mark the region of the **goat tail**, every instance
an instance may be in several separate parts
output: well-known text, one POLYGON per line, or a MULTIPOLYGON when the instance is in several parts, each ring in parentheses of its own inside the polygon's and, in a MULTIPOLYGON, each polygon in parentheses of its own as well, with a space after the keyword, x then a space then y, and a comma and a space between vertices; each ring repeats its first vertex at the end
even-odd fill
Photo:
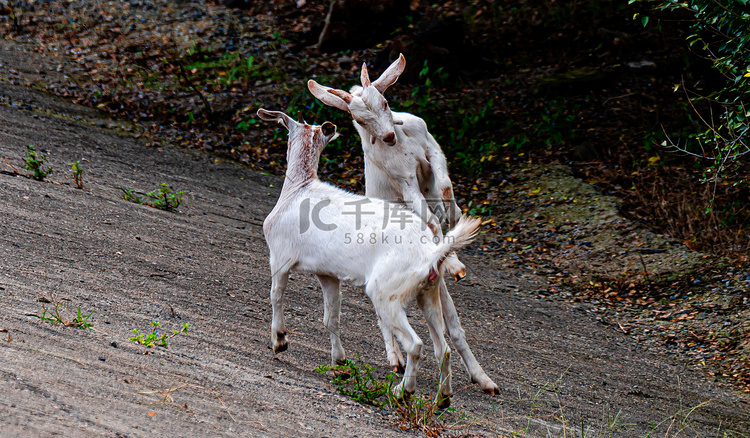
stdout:
POLYGON ((435 249, 435 257, 433 261, 432 266, 438 270, 444 260, 450 253, 463 247, 469 244, 476 238, 481 219, 472 217, 467 215, 463 215, 456 224, 442 239, 435 249))

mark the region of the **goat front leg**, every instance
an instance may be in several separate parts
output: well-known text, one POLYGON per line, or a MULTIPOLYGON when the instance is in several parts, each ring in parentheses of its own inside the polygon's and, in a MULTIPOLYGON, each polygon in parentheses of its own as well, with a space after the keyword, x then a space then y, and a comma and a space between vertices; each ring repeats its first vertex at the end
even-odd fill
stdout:
POLYGON ((500 394, 499 388, 487 375, 479 364, 472 352, 467 342, 465 332, 462 327, 455 307, 452 299, 448 292, 447 287, 443 279, 440 280, 440 299, 444 321, 449 335, 464 363, 470 376, 472 382, 478 383, 483 391, 492 396, 500 394))
POLYGON ((422 220, 427 227, 432 231, 433 235, 442 237, 442 233, 440 221, 431 211, 426 200, 422 194, 418 182, 416 178, 412 178, 402 181, 401 186, 402 194, 402 198, 405 204, 413 210, 422 220))
MULTIPOLYGON (((435 236, 442 237, 442 230, 438 218, 429 210, 427 202, 420 191, 416 179, 406 181, 402 184, 403 198, 407 205, 411 207, 430 229, 435 236)), ((466 276, 466 267, 458 259, 455 253, 451 253, 445 260, 444 265, 447 272, 458 281, 466 276)))
MULTIPOLYGON (((456 204, 451 183, 446 174, 441 177, 436 176, 436 190, 440 195, 441 199, 438 203, 440 210, 446 215, 449 228, 453 228, 461 216, 461 210, 456 204)), ((445 262, 446 270, 457 281, 463 279, 466 275, 465 265, 460 262, 454 252, 447 257, 445 262)))
MULTIPOLYGON (((438 219, 441 225, 449 222, 443 202, 442 196, 436 187, 432 176, 430 176, 430 180, 422 182, 422 193, 431 211, 438 219)), ((454 224, 450 224, 451 228, 454 224)))
POLYGON ((340 333, 340 319, 341 297, 340 284, 339 279, 331 276, 321 275, 316 275, 319 281, 323 292, 324 300, 324 325, 329 333, 331 345, 331 365, 344 364, 346 360, 345 352, 341 342, 340 333))
POLYGON ((287 331, 285 327, 283 312, 283 294, 286 287, 289 275, 289 271, 274 267, 272 263, 272 273, 273 271, 270 299, 272 307, 271 340, 272 344, 272 348, 275 353, 279 353, 285 351, 288 347, 286 336, 287 331))
POLYGON ((455 200, 451 181, 439 181, 438 190, 442 199, 442 205, 446 215, 449 227, 452 229, 461 217, 462 213, 455 200))

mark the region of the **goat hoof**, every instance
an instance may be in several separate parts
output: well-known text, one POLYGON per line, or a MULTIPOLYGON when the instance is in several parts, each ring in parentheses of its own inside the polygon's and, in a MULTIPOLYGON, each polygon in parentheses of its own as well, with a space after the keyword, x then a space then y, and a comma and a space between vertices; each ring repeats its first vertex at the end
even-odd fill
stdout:
POLYGON ((410 399, 411 393, 405 390, 403 384, 399 384, 394 388, 392 390, 392 395, 396 400, 403 401, 407 401, 410 399))
POLYGON ((405 368, 404 365, 400 364, 394 365, 392 365, 393 372, 398 374, 402 374, 405 372, 405 368))
POLYGON ((453 274, 454 278, 457 282, 465 278, 466 277, 466 273, 464 269, 461 270, 453 274))
POLYGON ((498 387, 493 383, 489 385, 482 387, 482 391, 486 394, 490 396, 498 396, 500 395, 500 391, 498 387))
POLYGON ((450 396, 444 396, 438 400, 437 407, 439 409, 446 409, 450 406, 451 402, 451 400, 450 396))
POLYGON ((279 353, 287 350, 288 346, 288 343, 285 337, 286 333, 284 332, 280 332, 278 333, 277 334, 277 339, 274 343, 273 348, 274 353, 279 353))

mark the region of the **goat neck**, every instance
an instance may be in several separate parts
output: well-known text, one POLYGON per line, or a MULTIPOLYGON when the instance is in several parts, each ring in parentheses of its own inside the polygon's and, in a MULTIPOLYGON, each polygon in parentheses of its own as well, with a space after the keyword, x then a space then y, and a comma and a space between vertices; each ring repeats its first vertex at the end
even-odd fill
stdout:
POLYGON ((298 122, 281 112, 259 109, 258 114, 263 120, 276 121, 286 127, 289 131, 287 153, 287 164, 286 177, 282 191, 287 191, 295 187, 303 186, 313 180, 317 180, 317 174, 319 159, 323 149, 329 142, 337 136, 335 124, 326 121, 321 125, 312 125, 298 122))
POLYGON ((295 186, 304 184, 317 178, 318 162, 323 148, 327 144, 327 139, 323 136, 319 126, 312 126, 295 122, 290 125, 287 150, 287 163, 286 176, 284 187, 288 184, 295 186))

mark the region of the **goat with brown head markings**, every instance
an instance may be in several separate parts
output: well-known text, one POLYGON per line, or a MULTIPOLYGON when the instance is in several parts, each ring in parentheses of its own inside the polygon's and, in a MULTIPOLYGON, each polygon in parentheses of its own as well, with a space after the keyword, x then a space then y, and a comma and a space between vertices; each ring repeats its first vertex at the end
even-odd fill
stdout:
MULTIPOLYGON (((308 80, 308 87, 312 94, 323 103, 350 113, 355 127, 361 138, 365 162, 365 179, 366 195, 404 204, 412 208, 435 234, 442 234, 441 222, 453 227, 461 216, 461 211, 455 202, 452 184, 449 177, 446 159, 440 147, 428 130, 424 120, 409 113, 392 111, 383 93, 395 83, 405 68, 405 58, 401 55, 375 81, 371 81, 365 63, 360 74, 361 86, 353 86, 349 92, 321 85, 313 80, 308 80)), ((499 388, 486 374, 476 360, 468 345, 455 308, 444 281, 441 280, 440 291, 443 312, 449 333, 466 366, 473 381, 479 382, 482 389, 489 394, 499 394, 499 388)), ((396 369, 401 369, 405 363, 396 344, 388 341, 390 334, 384 333, 389 362, 396 369)), ((465 266, 452 253, 445 262, 447 272, 458 279, 465 277, 465 266)))

